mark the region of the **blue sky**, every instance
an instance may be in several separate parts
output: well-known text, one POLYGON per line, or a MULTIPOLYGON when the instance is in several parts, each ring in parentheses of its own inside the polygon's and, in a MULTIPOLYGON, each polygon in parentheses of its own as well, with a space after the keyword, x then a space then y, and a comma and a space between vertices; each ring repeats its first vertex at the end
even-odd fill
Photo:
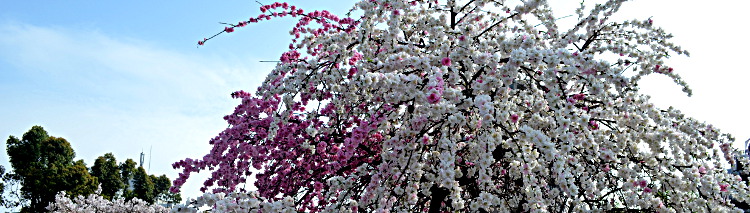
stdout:
MULTIPOLYGON (((187 157, 202 157, 209 149, 208 140, 227 127, 221 117, 231 112, 238 102, 228 95, 237 90, 254 91, 275 64, 257 62, 261 60, 276 60, 289 42, 288 31, 295 23, 289 18, 254 24, 230 34, 221 35, 198 49, 195 42, 224 29, 218 22, 234 23, 260 13, 256 1, 223 1, 216 3, 201 1, 4 1, 0 11, 0 136, 20 136, 34 125, 41 125, 52 135, 69 139, 77 154, 77 159, 84 159, 90 166, 96 157, 112 151, 120 162, 130 157, 137 160, 142 150, 147 153, 153 147, 150 172, 175 178, 178 171, 171 170, 171 163, 187 157)), ((625 4, 619 16, 644 19, 653 16, 655 23, 675 35, 674 42, 691 51, 692 58, 677 56, 669 62, 693 88, 694 96, 689 98, 666 78, 654 77, 645 79, 641 85, 644 92, 653 96, 652 101, 661 107, 674 106, 688 115, 713 124, 737 137, 737 147, 750 137, 747 123, 750 119, 747 81, 750 77, 746 63, 750 46, 745 38, 744 22, 750 19, 743 9, 749 6, 723 1, 714 1, 708 5, 675 0, 658 1, 639 0, 625 4)), ((352 6, 354 1, 290 1, 305 10, 326 9, 341 15, 352 6)), ((205 175, 191 177, 183 191, 193 198, 205 175)), ((554 7, 571 13, 576 4, 559 0, 551 2, 554 7)), ((9 167, 4 143, 0 156, 0 164, 9 167)), ((559 13, 558 18, 569 14, 559 13)))

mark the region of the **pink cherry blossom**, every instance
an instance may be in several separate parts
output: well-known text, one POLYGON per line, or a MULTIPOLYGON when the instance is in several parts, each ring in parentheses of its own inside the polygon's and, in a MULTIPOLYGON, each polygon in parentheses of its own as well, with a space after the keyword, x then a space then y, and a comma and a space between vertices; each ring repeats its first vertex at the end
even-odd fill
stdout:
POLYGON ((438 103, 440 101, 441 97, 439 94, 435 93, 430 93, 427 98, 429 103, 434 104, 438 103))
POLYGON ((444 66, 451 66, 451 59, 447 57, 445 57, 441 60, 441 64, 444 66))
POLYGON ((517 114, 513 114, 511 115, 510 116, 511 122, 514 123, 518 122, 519 116, 517 114))
POLYGON ((652 189, 648 187, 646 187, 642 190, 646 193, 651 193, 652 191, 652 189))

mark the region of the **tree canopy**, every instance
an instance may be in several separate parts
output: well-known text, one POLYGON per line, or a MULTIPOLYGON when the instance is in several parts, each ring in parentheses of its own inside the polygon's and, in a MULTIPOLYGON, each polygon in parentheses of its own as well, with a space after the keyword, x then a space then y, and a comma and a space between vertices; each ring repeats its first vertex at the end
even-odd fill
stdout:
POLYGON ((101 185, 101 196, 108 200, 113 201, 120 196, 126 200, 124 201, 129 201, 134 198, 138 198, 141 200, 150 204, 159 203, 179 203, 182 196, 178 193, 172 193, 168 190, 171 186, 171 181, 166 175, 156 176, 152 174, 148 175, 143 167, 136 167, 137 163, 133 159, 128 159, 119 164, 112 153, 107 153, 102 156, 98 157, 91 169, 93 176, 97 177, 101 185))
POLYGON ((155 197, 153 193, 155 186, 153 181, 147 173, 143 167, 138 167, 135 171, 133 178, 133 188, 134 188, 132 193, 133 197, 136 197, 149 203, 153 203, 155 197))
POLYGON ((97 177, 101 185, 102 189, 101 195, 106 199, 110 200, 116 195, 119 190, 125 189, 126 185, 121 176, 120 168, 118 164, 116 159, 112 153, 106 153, 105 155, 101 156, 96 159, 94 164, 91 169, 91 174, 96 177, 97 177))
POLYGON ((74 162, 75 153, 68 141, 63 138, 50 136, 41 126, 33 126, 28 132, 24 133, 21 140, 11 135, 7 141, 7 150, 14 173, 20 181, 22 198, 30 203, 21 211, 41 212, 50 202, 54 201, 56 194, 62 190, 73 196, 86 195, 94 192, 98 184, 97 180, 89 174, 86 164, 81 160, 74 162))
POLYGON ((172 182, 166 175, 156 176, 152 174, 150 177, 154 184, 154 189, 152 193, 154 197, 155 202, 169 203, 174 204, 179 203, 183 200, 179 193, 173 193, 169 190, 172 186, 172 182))
MULTIPOLYGON (((749 161, 730 145, 735 140, 711 125, 686 116, 675 108, 659 109, 649 102, 649 97, 639 92, 638 81, 646 75, 661 75, 672 79, 690 96, 690 88, 664 59, 689 53, 670 41, 671 36, 649 19, 611 20, 625 0, 608 0, 589 9, 584 4, 572 14, 575 24, 561 27, 546 0, 533 0, 516 2, 487 0, 407 1, 362 0, 344 18, 326 11, 305 11, 283 2, 261 6, 262 14, 226 27, 222 33, 230 33, 251 23, 289 16, 299 21, 290 31, 293 38, 288 50, 255 93, 240 91, 231 94, 241 101, 233 113, 224 117, 230 126, 210 141, 212 149, 200 159, 187 158, 173 165, 184 170, 174 182, 176 192, 193 171, 212 170, 202 189, 214 192, 196 200, 196 205, 208 204, 218 210, 342 212, 372 211, 421 212, 465 211, 480 212, 529 212, 533 211, 580 212, 592 210, 625 211, 692 212, 727 211, 750 200, 748 184, 726 170, 723 162, 749 161), (254 174, 256 192, 244 187, 254 174)), ((203 46, 212 37, 198 42, 203 46)))

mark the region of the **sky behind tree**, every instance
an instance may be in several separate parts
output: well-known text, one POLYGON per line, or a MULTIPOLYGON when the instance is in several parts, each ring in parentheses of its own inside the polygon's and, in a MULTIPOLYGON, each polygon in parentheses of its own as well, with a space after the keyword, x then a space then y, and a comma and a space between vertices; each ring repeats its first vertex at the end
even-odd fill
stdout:
MULTIPOLYGON (((77 153, 76 159, 84 159, 90 168, 97 156, 112 152, 120 163, 129 157, 137 161, 141 152, 145 152, 149 174, 165 174, 173 180, 179 171, 172 170, 171 164, 186 157, 201 158, 209 149, 208 141, 228 126, 221 118, 230 113, 239 102, 228 95, 237 90, 254 91, 276 64, 258 62, 264 60, 277 60, 290 41, 289 31, 295 22, 289 17, 250 25, 230 34, 223 34, 197 49, 196 42, 223 29, 219 22, 235 23, 260 14, 256 1, 223 1, 219 3, 200 1, 157 1, 97 2, 74 0, 70 1, 4 1, 0 12, 0 136, 21 135, 34 125, 41 125, 52 135, 66 138, 77 153)), ((667 62, 693 89, 694 97, 688 97, 666 77, 652 76, 641 81, 642 91, 652 96, 652 101, 659 107, 673 106, 688 115, 712 124, 736 137, 735 147, 740 147, 750 136, 747 123, 750 119, 747 80, 750 76, 745 65, 749 44, 744 37, 744 21, 750 20, 750 15, 743 10, 750 4, 736 1, 687 1, 671 0, 657 1, 637 0, 625 4, 617 17, 645 19, 651 17, 656 25, 675 35, 673 41, 691 52, 691 57, 675 56, 667 62)), ((290 1, 307 11, 326 9, 341 16, 353 6, 354 1, 290 1)), ((207 172, 190 179, 183 189, 183 198, 196 196, 207 172)), ((558 17, 572 14, 577 2, 557 0, 550 2, 558 17)), ((0 163, 9 168, 7 153, 3 145, 0 163)), ((570 23, 576 20, 572 17, 560 20, 570 23)))

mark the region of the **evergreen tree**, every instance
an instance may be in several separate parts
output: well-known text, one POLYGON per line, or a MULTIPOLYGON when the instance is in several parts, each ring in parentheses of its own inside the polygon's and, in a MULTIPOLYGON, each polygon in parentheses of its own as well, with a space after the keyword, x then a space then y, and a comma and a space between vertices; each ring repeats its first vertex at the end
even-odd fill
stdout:
POLYGON ((123 197, 127 198, 128 200, 133 197, 132 192, 132 182, 133 176, 136 170, 136 166, 137 164, 134 160, 130 159, 127 159, 127 160, 119 165, 120 171, 121 179, 124 185, 123 190, 123 197))
POLYGON ((132 197, 136 197, 149 203, 154 203, 154 194, 153 194, 155 186, 150 176, 148 175, 143 167, 138 167, 133 174, 133 185, 132 197))
POLYGON ((97 158, 94 164, 91 169, 91 172, 93 176, 97 177, 98 181, 101 183, 102 191, 101 195, 108 200, 112 200, 116 193, 120 190, 126 189, 126 185, 122 178, 120 171, 120 168, 117 163, 116 159, 112 153, 106 153, 106 154, 97 158))

